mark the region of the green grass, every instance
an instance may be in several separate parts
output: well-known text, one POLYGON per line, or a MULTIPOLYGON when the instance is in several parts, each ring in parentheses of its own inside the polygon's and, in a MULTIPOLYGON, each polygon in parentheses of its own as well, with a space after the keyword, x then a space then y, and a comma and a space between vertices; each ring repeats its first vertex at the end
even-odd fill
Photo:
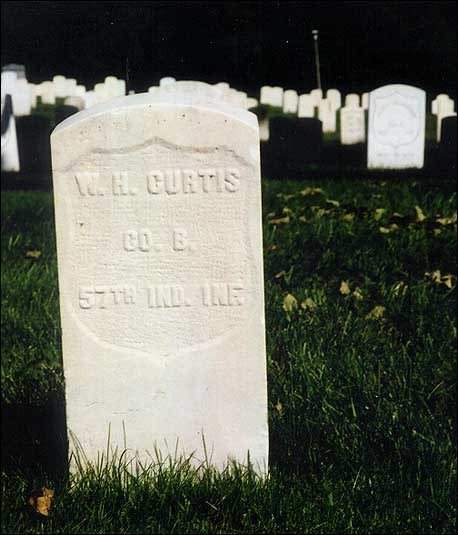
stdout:
MULTIPOLYGON (((236 466, 221 475, 208 469, 198 473, 187 464, 159 467, 136 478, 127 474, 122 458, 88 470, 83 476, 69 481, 57 479, 25 461, 5 470, 3 481, 2 520, 4 533, 392 533, 454 533, 456 529, 456 195, 453 184, 369 181, 263 181, 264 254, 271 475, 265 482, 236 466), (57 490, 49 518, 38 519, 23 509, 30 486, 44 485, 57 490)), ((41 406, 63 394, 52 194, 44 192, 2 192, 2 403, 41 406), (39 258, 27 257, 27 251, 41 251, 39 258)))

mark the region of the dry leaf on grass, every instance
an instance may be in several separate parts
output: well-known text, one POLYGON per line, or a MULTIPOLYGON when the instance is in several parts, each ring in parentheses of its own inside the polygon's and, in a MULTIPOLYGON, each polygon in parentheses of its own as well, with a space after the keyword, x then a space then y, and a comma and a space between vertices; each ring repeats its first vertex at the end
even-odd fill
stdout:
POLYGON ((28 251, 27 251, 25 256, 28 258, 38 259, 41 255, 42 254, 41 251, 37 250, 30 250, 28 251))
POLYGON ((54 490, 43 487, 40 491, 32 493, 28 500, 28 504, 39 514, 43 516, 49 516, 49 512, 51 505, 52 500, 54 496, 54 490))
POLYGON ((269 224, 273 224, 277 225, 278 224, 282 224, 289 223, 290 221, 290 219, 288 215, 284 217, 279 217, 272 219, 268 221, 269 224))
POLYGON ((343 295, 349 295, 350 293, 350 287, 348 281, 342 281, 340 285, 339 292, 343 295))
POLYGON ((296 311, 298 307, 298 303, 296 298, 291 294, 287 294, 284 299, 283 302, 283 308, 286 313, 296 311))
POLYGON ((301 302, 301 308, 305 310, 314 311, 317 307, 316 303, 311 298, 307 298, 301 302))
POLYGON ((426 219, 424 214, 422 210, 419 206, 415 206, 416 216, 415 222, 420 223, 424 221, 426 219))

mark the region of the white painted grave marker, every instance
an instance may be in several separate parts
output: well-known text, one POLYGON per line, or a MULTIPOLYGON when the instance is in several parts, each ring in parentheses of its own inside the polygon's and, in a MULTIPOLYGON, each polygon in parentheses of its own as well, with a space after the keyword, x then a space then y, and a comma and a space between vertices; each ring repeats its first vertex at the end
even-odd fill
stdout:
POLYGON ((327 99, 324 99, 320 101, 318 109, 318 117, 322 124, 322 129, 323 133, 332 133, 336 131, 336 112, 332 104, 332 102, 327 99))
POLYGON ((284 91, 283 98, 283 113, 291 113, 296 114, 298 105, 298 96, 297 91, 289 89, 284 91))
POLYGON ((368 168, 390 168, 394 169, 411 168, 422 168, 424 164, 425 122, 425 92, 419 88, 398 84, 380 87, 370 93, 369 104, 368 153, 368 168))
POLYGON ((340 111, 340 123, 341 143, 345 145, 361 143, 364 143, 365 139, 365 118, 364 109, 352 107, 352 108, 343 107, 340 111))
POLYGON ((262 474, 267 470, 268 446, 259 141, 258 121, 253 114, 195 93, 186 95, 179 89, 157 95, 145 93, 111 101, 68 118, 57 127, 51 136, 67 414, 69 433, 78 439, 89 460, 95 461, 98 453, 105 452, 109 425, 112 445, 124 450, 124 428, 128 451, 147 464, 156 446, 162 454, 192 454, 196 464, 207 458, 210 464, 223 468, 230 457, 246 464, 248 450, 253 467, 262 474))
POLYGON ((315 113, 313 97, 309 94, 303 94, 299 96, 298 103, 298 117, 301 118, 310 117, 308 118, 313 118, 315 113))

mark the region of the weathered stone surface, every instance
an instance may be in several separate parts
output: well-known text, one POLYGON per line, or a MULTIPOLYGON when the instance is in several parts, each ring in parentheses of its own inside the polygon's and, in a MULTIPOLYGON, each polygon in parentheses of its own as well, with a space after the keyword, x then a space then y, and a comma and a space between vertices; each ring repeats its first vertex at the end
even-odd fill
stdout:
POLYGON ((188 454, 198 464, 207 457, 210 463, 222 468, 230 457, 246 464, 248 450, 252 464, 262 474, 267 468, 268 443, 264 325, 259 142, 257 119, 252 113, 220 103, 203 95, 172 92, 133 95, 85 110, 61 123, 52 134, 53 174, 68 427, 71 438, 76 436, 90 461, 105 449, 110 426, 111 443, 122 451, 126 438, 128 451, 147 463, 156 446, 162 454, 188 454))
POLYGON ((370 93, 369 102, 368 157, 368 167, 397 169, 406 168, 422 168, 424 164, 425 120, 425 92, 419 88, 400 84, 380 87, 370 93))

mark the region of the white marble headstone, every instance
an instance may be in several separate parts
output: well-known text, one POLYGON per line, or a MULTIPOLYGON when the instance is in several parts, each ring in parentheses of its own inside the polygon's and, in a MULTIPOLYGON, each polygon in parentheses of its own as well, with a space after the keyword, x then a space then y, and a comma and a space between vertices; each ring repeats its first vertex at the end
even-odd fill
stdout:
POLYGON ((361 106, 364 110, 368 110, 369 106, 369 94, 370 93, 366 92, 362 94, 361 99, 361 106))
POLYGON ((314 117, 315 110, 313 97, 309 94, 303 94, 299 96, 298 103, 298 117, 303 118, 307 117, 312 118, 314 117))
POLYGON ((322 89, 320 89, 316 88, 318 89, 313 89, 310 93, 311 97, 312 96, 315 108, 319 106, 319 104, 323 98, 323 93, 322 89))
POLYGON ((162 86, 173 85, 176 81, 176 79, 172 77, 164 77, 160 79, 159 84, 162 88, 162 86))
POLYGON ((340 111, 340 125, 341 143, 344 145, 356 144, 365 142, 365 114, 363 108, 350 107, 352 108, 343 107, 340 111))
POLYGON ((322 129, 323 133, 332 133, 336 131, 336 111, 334 107, 332 102, 327 99, 322 99, 319 104, 318 109, 318 117, 322 124, 322 129))
POLYGON ((1 126, 2 130, 1 141, 1 170, 7 172, 16 172, 20 171, 20 166, 17 137, 12 95, 15 89, 17 78, 17 72, 11 71, 2 71, 1 76, 1 126))
POLYGON ((85 110, 63 121, 51 135, 67 416, 71 447, 75 449, 75 436, 89 460, 96 461, 98 453, 105 452, 109 426, 112 446, 122 451, 126 437, 128 457, 136 453, 139 460, 148 463, 156 448, 164 455, 189 454, 197 465, 207 458, 209 463, 223 469, 229 457, 246 464, 248 454, 255 469, 262 474, 267 470, 268 446, 259 137, 257 120, 254 114, 196 94, 185 94, 179 90, 157 94, 145 93, 121 98, 85 110))
POLYGON ((409 168, 422 168, 424 164, 425 124, 425 92, 419 88, 398 84, 380 87, 370 93, 369 102, 368 157, 368 167, 396 169, 409 168))
POLYGON ((350 108, 358 108, 360 105, 360 98, 358 94, 350 93, 352 94, 347 94, 345 98, 345 107, 350 108))
POLYGON ((332 105, 336 111, 337 110, 341 108, 341 94, 339 90, 335 89, 328 89, 326 93, 326 99, 328 99, 332 104, 332 105))
POLYGON ((291 113, 296 114, 298 105, 298 96, 297 91, 290 89, 284 91, 283 98, 283 113, 291 113))

